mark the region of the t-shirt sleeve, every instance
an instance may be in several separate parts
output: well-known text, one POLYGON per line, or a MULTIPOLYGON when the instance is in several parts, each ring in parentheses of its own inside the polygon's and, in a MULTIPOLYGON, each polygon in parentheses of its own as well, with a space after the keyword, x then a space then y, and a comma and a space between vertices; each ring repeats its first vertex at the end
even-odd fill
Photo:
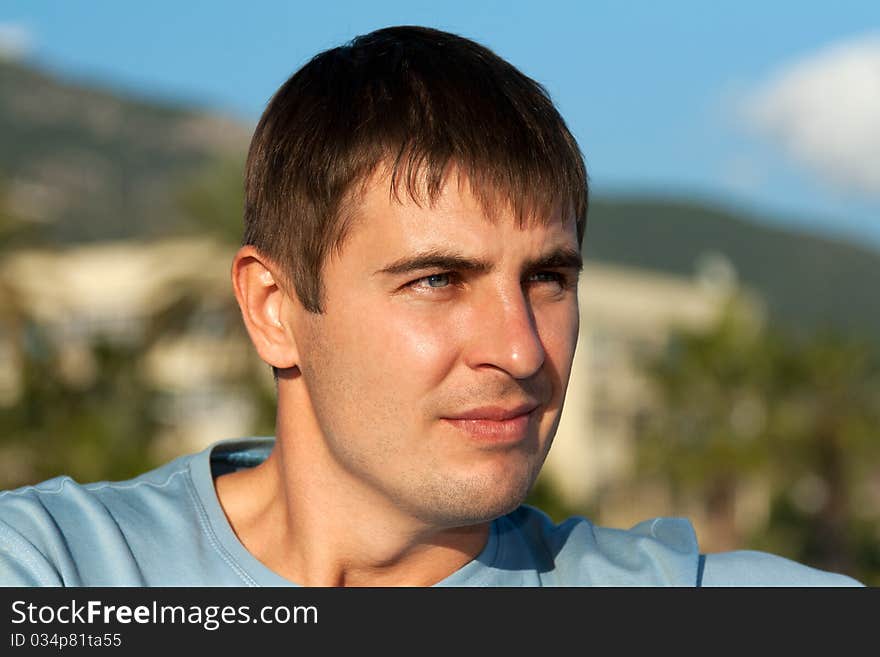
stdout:
POLYGON ((56 570, 37 548, 22 535, 0 519, 0 586, 7 587, 16 587, 59 586, 63 584, 56 570))
POLYGON ((701 585, 708 587, 852 587, 865 586, 860 582, 848 576, 810 567, 783 557, 764 552, 743 550, 710 554, 706 554, 701 585))
MULTIPOLYGON (((0 491, 0 586, 64 586, 61 566, 64 562, 64 541, 58 522, 44 505, 40 490, 36 487, 25 487, 12 491, 0 491)), ((41 490, 50 492, 53 499, 63 487, 64 479, 58 478, 40 484, 41 490)))

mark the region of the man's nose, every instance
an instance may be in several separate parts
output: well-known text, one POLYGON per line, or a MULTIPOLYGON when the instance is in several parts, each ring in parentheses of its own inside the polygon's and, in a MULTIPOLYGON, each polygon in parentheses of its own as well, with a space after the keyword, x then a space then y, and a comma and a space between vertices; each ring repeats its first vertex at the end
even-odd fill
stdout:
POLYGON ((525 379, 535 374, 544 364, 545 352, 528 299, 521 291, 507 295, 488 295, 478 303, 473 316, 473 324, 467 329, 471 336, 467 358, 471 367, 491 366, 503 370, 516 379, 525 379))

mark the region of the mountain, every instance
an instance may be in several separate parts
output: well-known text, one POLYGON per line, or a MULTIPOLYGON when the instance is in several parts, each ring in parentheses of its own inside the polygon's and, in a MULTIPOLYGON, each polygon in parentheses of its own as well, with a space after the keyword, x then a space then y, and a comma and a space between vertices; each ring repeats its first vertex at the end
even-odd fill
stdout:
POLYGON ((880 340, 880 252, 847 242, 775 227, 770 222, 701 203, 640 198, 595 199, 590 208, 584 246, 585 259, 633 266, 693 277, 700 260, 709 254, 721 254, 733 265, 740 283, 757 291, 764 297, 771 319, 789 329, 840 329, 876 341, 880 340))
POLYGON ((217 157, 240 155, 246 149, 251 130, 227 118, 191 108, 169 106, 65 81, 12 60, 0 58, 0 175, 6 203, 16 214, 42 223, 53 242, 82 242, 167 234, 182 219, 170 189, 217 157))
MULTIPOLYGON (((0 201, 16 215, 38 221, 53 242, 69 243, 113 239, 157 237, 179 232, 184 220, 178 193, 185 182, 214 163, 228 161, 240 168, 252 128, 203 109, 170 105, 66 81, 26 65, 0 58, 0 201)), ((586 259, 692 276, 701 258, 712 253, 723 254, 734 267, 740 281, 764 296, 772 320, 792 328, 833 327, 877 339, 880 334, 880 306, 876 289, 880 276, 880 253, 855 244, 772 227, 771 222, 705 203, 634 197, 592 199, 584 247, 586 259)), ((229 190, 240 176, 235 172, 217 185, 228 193, 201 200, 214 209, 210 216, 225 214, 234 233, 240 190, 229 190)))

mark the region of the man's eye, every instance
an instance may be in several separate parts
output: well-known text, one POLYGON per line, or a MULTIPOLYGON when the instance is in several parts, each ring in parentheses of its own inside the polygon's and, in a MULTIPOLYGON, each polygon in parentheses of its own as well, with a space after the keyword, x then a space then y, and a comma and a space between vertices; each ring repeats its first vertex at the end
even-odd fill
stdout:
POLYGON ((449 286, 453 282, 451 273, 439 273, 423 277, 412 282, 410 285, 414 287, 425 287, 435 289, 443 288, 449 286))
POLYGON ((566 282, 566 279, 564 275, 558 272, 548 271, 541 271, 533 274, 529 277, 531 281, 538 282, 548 282, 557 283, 564 286, 566 282))

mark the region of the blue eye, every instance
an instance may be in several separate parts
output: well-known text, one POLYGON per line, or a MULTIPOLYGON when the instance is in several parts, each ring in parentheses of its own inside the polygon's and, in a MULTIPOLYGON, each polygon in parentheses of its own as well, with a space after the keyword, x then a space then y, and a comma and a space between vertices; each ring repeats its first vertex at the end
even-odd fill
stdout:
POLYGON ((424 295, 428 295, 436 293, 446 295, 454 290, 461 282, 460 278, 456 272, 441 272, 421 277, 407 284, 408 288, 424 295))
MULTIPOLYGON (((442 272, 422 277, 409 283, 408 287, 424 291, 425 289, 440 290, 456 285, 460 284, 460 276, 455 272, 442 272)), ((543 285, 549 283, 562 288, 567 287, 567 280, 565 275, 561 273, 552 271, 539 271, 528 275, 527 282, 531 284, 543 285)))
POLYGON ((440 274, 435 274, 424 277, 414 283, 425 283, 428 287, 435 288, 442 288, 448 286, 451 282, 449 273, 438 273, 440 274))

